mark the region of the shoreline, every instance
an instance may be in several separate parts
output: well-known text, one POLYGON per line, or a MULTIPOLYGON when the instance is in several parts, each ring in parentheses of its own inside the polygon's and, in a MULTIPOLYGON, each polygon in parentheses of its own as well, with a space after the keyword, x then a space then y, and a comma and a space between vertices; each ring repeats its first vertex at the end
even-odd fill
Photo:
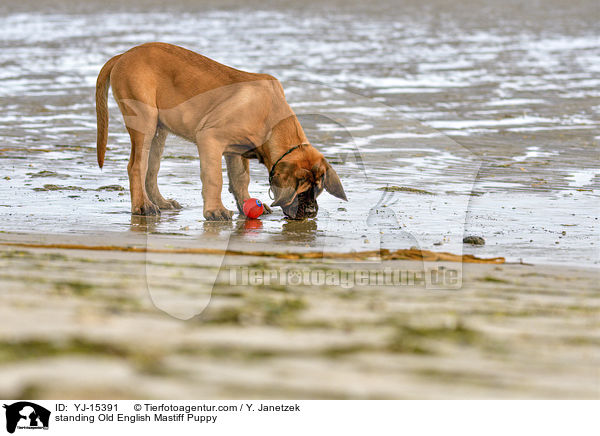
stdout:
POLYGON ((554 263, 548 262, 538 263, 522 258, 518 261, 508 260, 503 257, 487 257, 471 253, 460 254, 444 251, 442 246, 439 250, 411 249, 393 249, 381 248, 379 257, 376 250, 357 251, 353 249, 346 251, 327 250, 321 247, 278 244, 259 241, 249 241, 235 236, 223 237, 158 234, 138 232, 109 232, 102 234, 96 232, 87 234, 75 233, 54 233, 12 232, 0 231, 0 246, 46 249, 153 252, 171 254, 201 254, 230 255, 286 258, 290 260, 305 258, 352 258, 359 260, 374 256, 382 260, 409 260, 434 262, 439 261, 460 262, 460 256, 465 257, 464 263, 480 263, 514 265, 524 265, 538 267, 568 267, 595 270, 600 270, 600 263, 583 265, 579 263, 561 262, 554 263), (107 239, 113 242, 106 243, 107 239), (394 253, 399 254, 393 258, 394 253), (420 257, 419 252, 423 253, 420 257))

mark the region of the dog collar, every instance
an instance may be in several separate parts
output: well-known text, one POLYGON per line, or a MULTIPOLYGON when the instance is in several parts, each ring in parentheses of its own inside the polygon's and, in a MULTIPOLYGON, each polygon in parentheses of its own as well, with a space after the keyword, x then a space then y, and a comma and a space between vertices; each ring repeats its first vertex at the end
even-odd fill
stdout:
POLYGON ((311 145, 307 143, 302 143, 293 147, 288 150, 281 156, 276 160, 271 169, 269 172, 269 183, 271 186, 271 182, 273 178, 275 169, 278 163, 286 156, 303 145, 311 145))

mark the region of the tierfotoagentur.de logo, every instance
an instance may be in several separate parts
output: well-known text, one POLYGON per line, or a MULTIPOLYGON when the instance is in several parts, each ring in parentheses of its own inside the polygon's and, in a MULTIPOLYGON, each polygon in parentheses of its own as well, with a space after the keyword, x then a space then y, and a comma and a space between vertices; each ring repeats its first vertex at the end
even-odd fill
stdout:
POLYGON ((4 404, 6 415, 6 429, 8 433, 14 433, 16 429, 22 430, 23 429, 31 430, 38 429, 42 429, 47 430, 49 426, 49 421, 51 412, 45 408, 35 403, 25 401, 21 401, 8 405, 4 404))

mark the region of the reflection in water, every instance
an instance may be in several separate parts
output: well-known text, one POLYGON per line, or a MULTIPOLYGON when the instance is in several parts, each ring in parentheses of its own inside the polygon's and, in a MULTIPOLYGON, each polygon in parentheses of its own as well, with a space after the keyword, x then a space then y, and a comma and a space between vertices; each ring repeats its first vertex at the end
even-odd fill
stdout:
POLYGON ((229 231, 229 232, 233 230, 233 221, 203 221, 203 230, 205 234, 218 236, 224 231, 229 231))
POLYGON ((153 216, 131 215, 130 224, 130 230, 136 232, 146 232, 151 233, 157 231, 157 225, 177 222, 179 213, 181 211, 175 210, 172 211, 164 212, 161 215, 153 216))
POLYGON ((134 232, 147 233, 155 232, 157 226, 161 220, 161 216, 151 216, 131 215, 130 230, 134 232))
POLYGON ((236 226, 236 235, 253 235, 260 234, 263 228, 263 222, 259 219, 252 219, 246 218, 245 220, 241 220, 237 221, 236 226))
POLYGON ((286 241, 297 242, 311 242, 315 241, 318 228, 316 220, 312 219, 308 219, 306 220, 288 220, 283 224, 281 233, 283 237, 282 239, 286 241))

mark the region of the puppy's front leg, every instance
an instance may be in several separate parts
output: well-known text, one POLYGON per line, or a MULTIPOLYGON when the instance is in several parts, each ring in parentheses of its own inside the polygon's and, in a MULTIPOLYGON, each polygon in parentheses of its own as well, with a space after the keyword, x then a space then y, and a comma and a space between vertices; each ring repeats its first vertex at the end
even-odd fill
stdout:
MULTIPOLYGON (((238 154, 225 154, 225 158, 227 167, 229 182, 229 191, 234 195, 239 213, 243 215, 243 205, 245 201, 251 197, 248 191, 248 188, 250 180, 249 165, 249 160, 238 154)), ((263 204, 265 213, 271 213, 271 209, 265 204, 263 204)))
POLYGON ((250 180, 248 159, 245 158, 238 154, 225 154, 229 183, 229 191, 234 195, 239 213, 243 215, 243 205, 246 200, 250 198, 248 188, 250 180))
POLYGON ((232 220, 233 212, 225 208, 222 203, 221 196, 222 186, 223 182, 222 177, 222 157, 223 151, 220 144, 212 136, 206 135, 198 135, 197 140, 197 144, 200 160, 202 188, 202 194, 204 203, 203 212, 205 219, 210 220, 232 220))

